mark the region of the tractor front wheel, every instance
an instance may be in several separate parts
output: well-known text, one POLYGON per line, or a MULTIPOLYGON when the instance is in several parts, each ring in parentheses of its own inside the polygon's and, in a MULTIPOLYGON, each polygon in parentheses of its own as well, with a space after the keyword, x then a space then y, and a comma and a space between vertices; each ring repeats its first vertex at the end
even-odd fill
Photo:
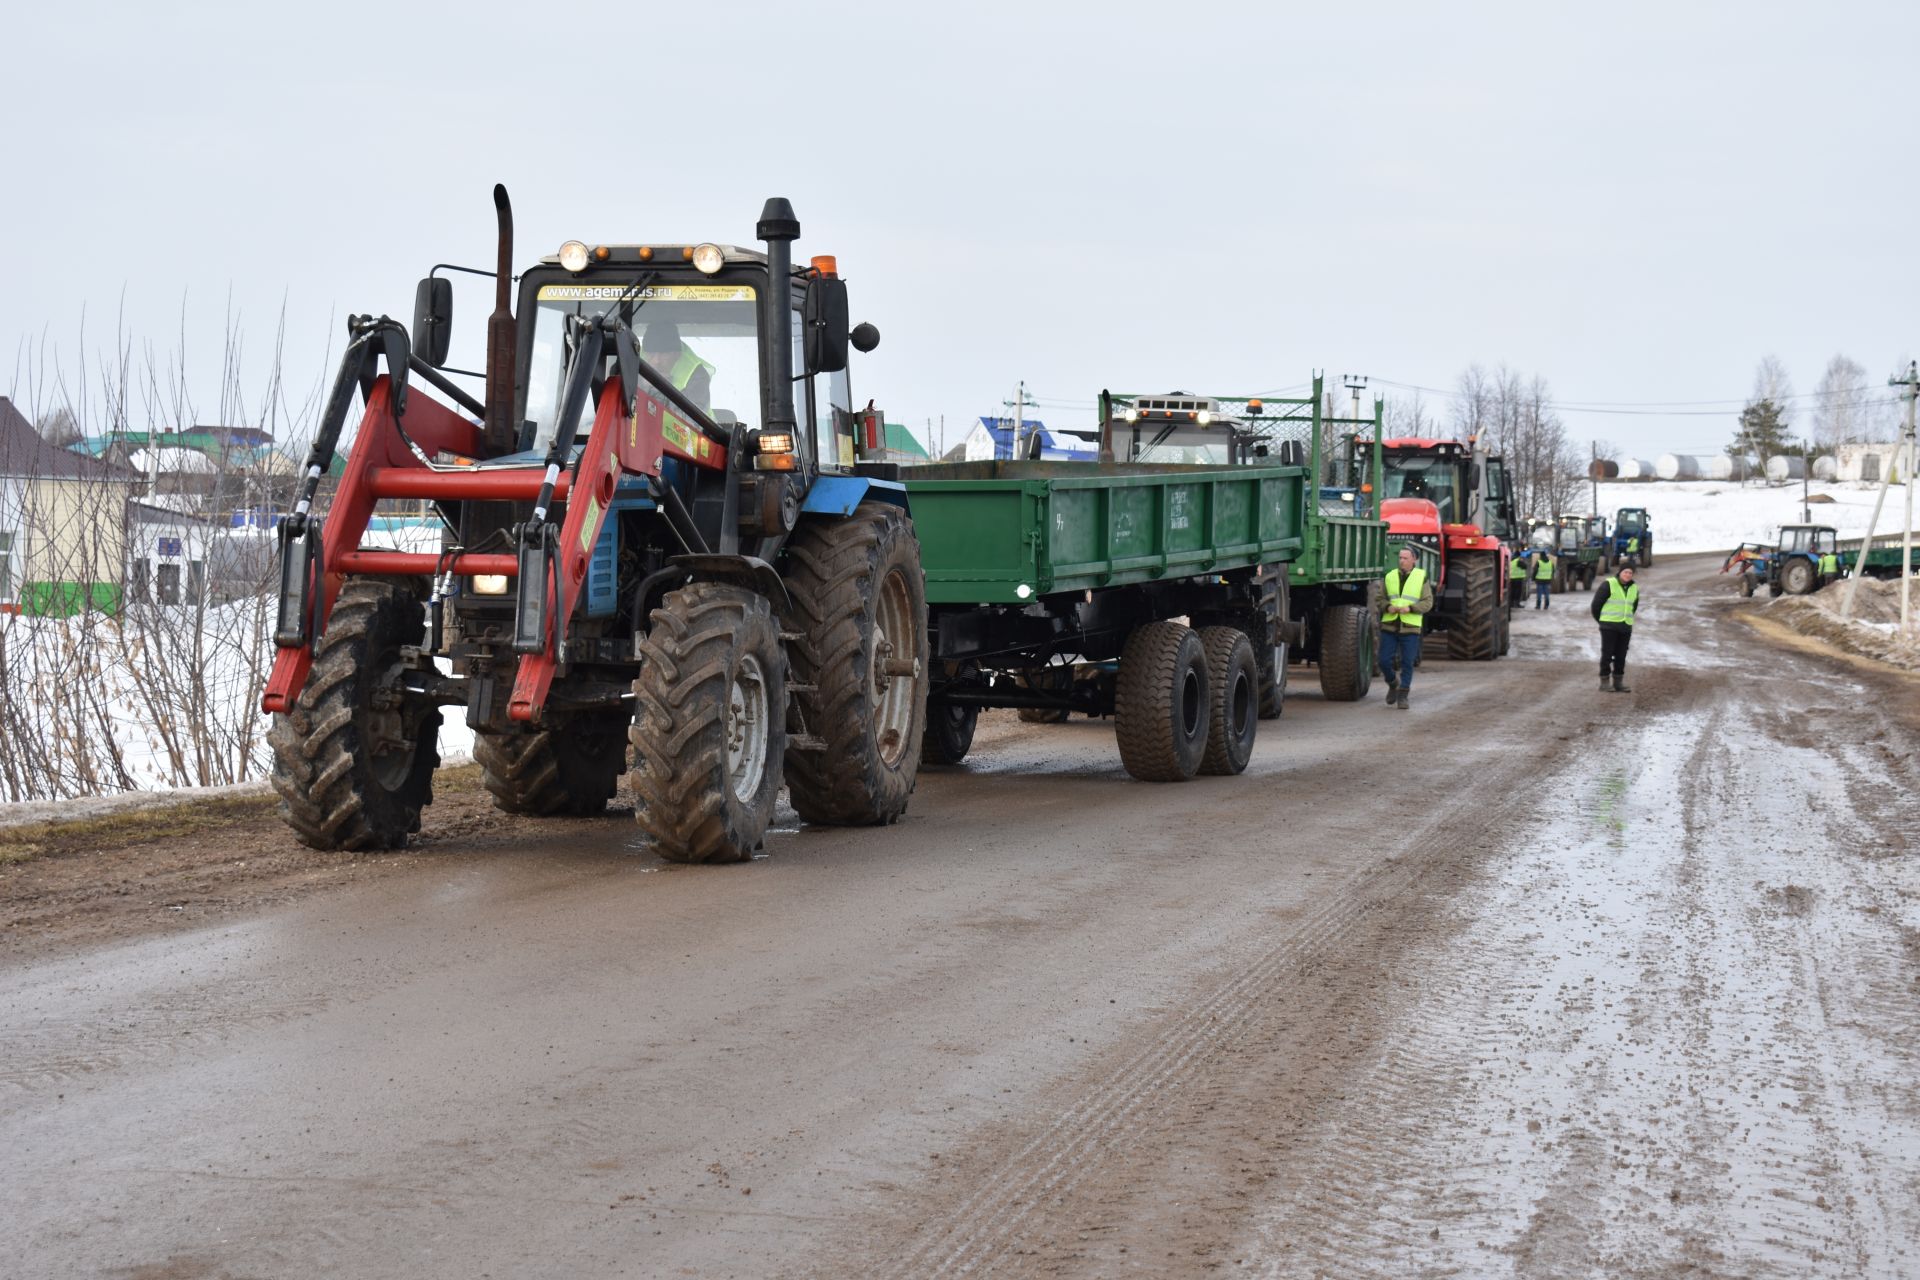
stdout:
POLYGON ((1818 576, 1812 561, 1805 559, 1795 559, 1788 562, 1782 569, 1781 582, 1783 590, 1788 594, 1803 595, 1811 593, 1817 586, 1818 576))
POLYGON ((1447 572, 1459 571, 1463 576, 1463 614, 1447 633, 1449 656, 1455 659, 1474 660, 1490 660, 1498 656, 1498 614, 1500 599, 1496 558, 1486 554, 1461 553, 1456 556, 1447 572))
POLYGON ((759 594, 728 584, 697 582, 668 594, 651 616, 649 629, 640 644, 642 668, 634 686, 637 710, 631 732, 637 820, 663 858, 681 863, 728 863, 748 860, 760 845, 771 821, 785 754, 786 659, 771 604, 759 594))
POLYGON ((421 810, 432 801, 432 775, 438 764, 439 707, 400 694, 401 647, 421 644, 425 633, 424 583, 408 579, 349 579, 340 591, 316 648, 313 665, 291 713, 277 715, 267 738, 273 754, 272 785, 281 799, 280 813, 302 845, 324 852, 400 848, 419 827, 421 810))
POLYGON ((797 635, 792 650, 797 706, 807 732, 824 745, 788 753, 784 772, 793 806, 807 822, 838 825, 880 825, 896 821, 906 810, 921 759, 929 678, 927 611, 919 545, 907 513, 889 504, 867 501, 846 519, 811 519, 788 541, 786 584, 793 607, 788 629, 797 635))
POLYGON ((482 782, 500 810, 513 815, 590 817, 602 813, 617 790, 619 777, 626 771, 631 717, 622 711, 590 713, 570 718, 539 732, 484 733, 477 735, 473 756, 482 769, 482 782))

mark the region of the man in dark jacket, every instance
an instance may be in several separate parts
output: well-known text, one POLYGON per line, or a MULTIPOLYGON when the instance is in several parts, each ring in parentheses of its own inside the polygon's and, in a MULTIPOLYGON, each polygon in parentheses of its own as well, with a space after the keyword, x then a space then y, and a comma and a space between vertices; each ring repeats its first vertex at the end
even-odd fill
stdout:
POLYGON ((1629 565, 1620 568, 1616 576, 1602 580, 1591 602, 1591 614, 1599 625, 1601 640, 1600 691, 1631 692, 1624 684, 1624 670, 1639 598, 1634 568, 1629 565))

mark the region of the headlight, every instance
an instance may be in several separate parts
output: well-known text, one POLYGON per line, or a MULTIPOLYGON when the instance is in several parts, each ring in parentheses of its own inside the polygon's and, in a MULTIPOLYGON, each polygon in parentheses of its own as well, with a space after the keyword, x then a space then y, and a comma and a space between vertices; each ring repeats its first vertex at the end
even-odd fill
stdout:
POLYGON ((477 575, 472 578, 473 593, 480 595, 501 596, 507 595, 509 580, 506 575, 477 575))
POLYGON ((1123 414, 1123 420, 1129 423, 1136 423, 1139 419, 1139 409, 1132 407, 1128 407, 1123 414))
POLYGON ((570 272, 584 271, 588 265, 589 251, 585 244, 576 240, 570 240, 561 245, 558 256, 561 265, 570 272))
POLYGON ((1197 418, 1198 423, 1203 426, 1209 425, 1212 419, 1211 411, 1203 410, 1198 411, 1197 418))
POLYGON ((717 273, 724 265, 724 255, 719 246, 711 243, 703 243, 694 248, 692 258, 694 266, 702 273, 710 275, 717 273))

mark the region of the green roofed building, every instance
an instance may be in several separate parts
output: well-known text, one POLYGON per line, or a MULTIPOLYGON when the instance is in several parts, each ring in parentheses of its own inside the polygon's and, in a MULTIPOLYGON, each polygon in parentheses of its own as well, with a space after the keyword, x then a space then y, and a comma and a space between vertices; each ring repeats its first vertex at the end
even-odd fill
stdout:
POLYGON ((886 461, 912 465, 931 461, 927 450, 908 428, 901 424, 888 422, 884 424, 886 461))

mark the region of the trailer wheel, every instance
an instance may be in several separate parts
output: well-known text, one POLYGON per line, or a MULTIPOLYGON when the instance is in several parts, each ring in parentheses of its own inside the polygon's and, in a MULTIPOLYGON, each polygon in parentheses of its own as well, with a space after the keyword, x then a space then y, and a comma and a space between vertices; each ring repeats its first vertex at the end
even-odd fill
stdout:
POLYGON ((921 749, 922 766, 950 766, 960 764, 968 754, 976 730, 979 711, 977 707, 956 705, 934 701, 927 707, 927 721, 921 749))
POLYGON ((1181 781, 1195 776, 1207 748, 1210 705, 1205 648, 1194 631, 1183 624, 1163 620, 1145 624, 1132 630, 1122 651, 1116 690, 1116 734, 1123 764, 1133 777, 1147 781, 1181 781))
POLYGON ((1788 562, 1783 568, 1781 574, 1781 586, 1787 594, 1802 595, 1812 592, 1818 583, 1814 564, 1809 559, 1797 558, 1788 562))
POLYGON ((1266 615, 1267 636, 1252 637, 1260 679, 1259 718, 1265 720, 1279 719, 1283 712, 1290 656, 1288 642, 1279 638, 1291 621, 1288 566, 1281 564, 1261 582, 1262 608, 1266 615))
POLYGON ((1449 656, 1455 659, 1490 660, 1498 656, 1497 629, 1497 612, 1500 598, 1496 579, 1497 565, 1496 558, 1485 554, 1458 553, 1450 570, 1456 566, 1463 575, 1463 614, 1447 633, 1449 656))
POLYGON ((1329 701, 1356 701, 1364 698, 1370 689, 1375 662, 1374 626, 1371 610, 1362 605, 1340 604, 1325 608, 1320 646, 1320 681, 1323 694, 1329 701))
POLYGON ((540 732, 480 733, 475 739, 474 758, 482 769, 482 782, 500 810, 513 815, 590 817, 603 813, 618 787, 618 780, 627 768, 631 719, 629 714, 600 712, 574 716, 540 732))
POLYGON ((808 822, 841 825, 876 825, 894 822, 905 810, 915 784, 922 749, 929 678, 927 612, 919 546, 907 513, 885 503, 867 502, 844 520, 809 520, 788 542, 786 583, 793 606, 789 630, 798 634, 793 649, 796 702, 808 733, 824 741, 824 749, 789 752, 785 772, 793 806, 808 822))
POLYGON ((1207 666, 1210 706, 1207 746, 1198 772, 1208 775, 1228 776, 1242 774, 1251 759, 1259 718, 1260 693, 1259 672, 1252 645, 1245 633, 1234 627, 1206 627, 1199 631, 1207 666))
POLYGON ((772 817, 785 751, 786 660, 771 606, 764 597, 738 586, 698 581, 665 595, 640 643, 641 671, 635 683, 636 713, 631 732, 637 821, 664 859, 685 864, 746 861, 761 844, 772 817))
POLYGON ((432 800, 432 775, 438 763, 439 708, 396 696, 401 646, 421 644, 425 632, 424 587, 417 581, 355 578, 344 583, 316 649, 314 663, 291 713, 276 715, 268 739, 273 755, 272 785, 281 799, 280 813, 302 845, 325 852, 400 848, 419 827, 421 810, 432 800))

